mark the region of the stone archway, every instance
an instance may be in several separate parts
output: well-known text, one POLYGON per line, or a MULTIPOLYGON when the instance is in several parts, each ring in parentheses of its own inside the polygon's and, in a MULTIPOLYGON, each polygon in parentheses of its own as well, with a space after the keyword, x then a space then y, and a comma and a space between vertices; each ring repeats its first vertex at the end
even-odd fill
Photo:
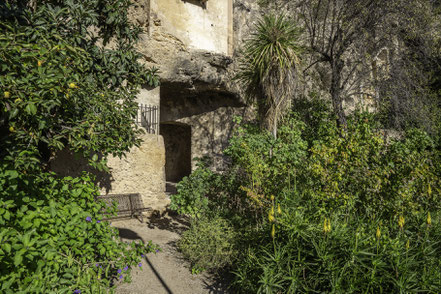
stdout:
POLYGON ((166 123, 161 123, 160 128, 160 134, 163 136, 164 140, 166 159, 165 166, 165 174, 167 182, 177 183, 184 177, 189 175, 191 172, 191 128, 189 125, 180 123, 173 123, 170 122, 166 123))

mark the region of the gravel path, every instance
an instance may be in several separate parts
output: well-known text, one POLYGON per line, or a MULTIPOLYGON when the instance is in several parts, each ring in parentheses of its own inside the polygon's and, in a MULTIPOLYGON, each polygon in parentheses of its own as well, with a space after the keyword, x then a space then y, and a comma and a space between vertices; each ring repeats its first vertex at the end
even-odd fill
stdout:
POLYGON ((185 220, 179 217, 172 217, 168 216, 157 217, 153 216, 144 223, 134 219, 113 221, 111 224, 119 229, 122 240, 142 240, 146 241, 151 240, 160 246, 162 251, 155 254, 150 254, 146 256, 142 262, 142 269, 136 269, 132 271, 132 283, 119 285, 116 290, 116 294, 204 294, 211 293, 215 294, 228 293, 225 286, 215 280, 207 274, 192 275, 187 261, 183 260, 182 255, 176 250, 176 243, 179 239, 179 235, 187 228, 188 224, 185 220))

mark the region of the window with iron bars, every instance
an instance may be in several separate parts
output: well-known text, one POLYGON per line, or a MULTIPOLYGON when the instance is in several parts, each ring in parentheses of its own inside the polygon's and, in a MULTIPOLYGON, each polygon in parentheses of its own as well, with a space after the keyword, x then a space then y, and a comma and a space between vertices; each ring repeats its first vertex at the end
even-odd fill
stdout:
POLYGON ((152 134, 159 134, 159 108, 158 106, 154 106, 142 104, 139 104, 137 117, 136 118, 136 123, 146 129, 147 133, 152 134))

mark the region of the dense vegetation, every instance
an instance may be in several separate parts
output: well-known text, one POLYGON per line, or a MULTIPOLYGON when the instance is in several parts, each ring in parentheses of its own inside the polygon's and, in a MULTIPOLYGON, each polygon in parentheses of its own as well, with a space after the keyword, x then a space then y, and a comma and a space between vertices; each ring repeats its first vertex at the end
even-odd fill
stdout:
POLYGON ((195 269, 226 270, 232 273, 236 293, 439 293, 441 286, 441 227, 440 220, 441 166, 439 81, 434 73, 439 72, 439 40, 422 32, 439 24, 438 4, 434 1, 347 1, 343 0, 301 1, 260 1, 263 5, 287 12, 284 16, 265 16, 245 45, 241 73, 238 79, 247 89, 258 110, 256 122, 242 122, 236 131, 224 153, 232 160, 228 170, 218 174, 209 170, 204 158, 193 173, 178 184, 178 193, 172 197, 172 209, 192 217, 192 227, 184 235, 180 245, 183 252, 192 262, 195 269), (365 97, 375 100, 376 112, 369 113, 360 109, 351 112, 343 110, 343 101, 356 97, 360 101, 365 97), (377 54, 390 44, 391 39, 402 47, 387 59, 388 69, 377 67, 377 54), (302 35, 293 25, 294 21, 305 30, 302 35), (282 94, 289 95, 291 103, 277 101, 285 98, 282 94), (274 124, 268 128, 268 115, 274 124), (358 93, 351 94, 354 87, 359 89, 358 93), (301 85, 294 90, 290 86, 301 85))
MULTIPOLYGON (((172 199, 172 209, 191 217, 191 226, 178 245, 192 263, 194 272, 205 270, 229 270, 233 275, 235 291, 245 293, 439 293, 441 288, 441 158, 440 39, 433 31, 439 27, 439 1, 425 0, 300 0, 261 0, 266 9, 287 12, 282 16, 268 15, 258 22, 256 30, 245 45, 238 79, 257 110, 256 122, 240 122, 225 152, 232 164, 222 173, 211 172, 204 158, 193 173, 178 184, 178 192, 172 199), (354 98, 375 100, 376 112, 345 111, 344 102, 354 98), (387 58, 380 58, 384 48, 389 49, 387 58), (397 137, 388 136, 389 131, 396 131, 397 137)), ((92 176, 85 173, 79 177, 61 177, 50 171, 49 163, 57 151, 66 148, 86 158, 92 167, 105 171, 107 155, 121 156, 139 142, 133 122, 137 109, 135 98, 140 84, 158 85, 155 70, 147 70, 138 62, 139 56, 134 49, 140 30, 128 22, 129 0, 8 0, 0 3, 0 293, 101 293, 130 277, 131 266, 139 266, 141 256, 157 249, 152 243, 118 243, 116 230, 103 220, 105 213, 114 213, 115 209, 94 200, 99 192, 92 176)))
POLYGON ((127 14, 130 2, 125 0, 105 1, 100 0, 82 1, 12 1, 0 2, 0 293, 100 293, 119 281, 129 279, 130 268, 139 264, 141 256, 156 249, 152 244, 128 244, 118 242, 118 231, 103 220, 104 213, 114 213, 115 209, 94 200, 99 190, 90 175, 85 174, 76 178, 68 177, 62 178, 49 171, 48 162, 59 149, 67 148, 88 159, 91 166, 106 170, 106 157, 110 154, 120 157, 133 146, 139 143, 138 132, 132 122, 137 110, 135 99, 140 83, 158 84, 153 70, 146 70, 138 61, 139 56, 134 49, 140 29, 128 23, 127 14))
POLYGON ((295 111, 282 122, 277 140, 267 133, 262 133, 257 126, 249 125, 238 129, 226 152, 234 160, 230 170, 223 174, 213 173, 202 165, 191 175, 180 183, 173 202, 178 211, 193 215, 193 227, 184 235, 183 252, 190 257, 196 268, 216 269, 218 258, 228 262, 235 275, 235 283, 239 290, 248 293, 306 293, 317 292, 360 293, 408 293, 413 291, 435 293, 441 289, 440 262, 441 239, 440 208, 441 169, 440 152, 427 134, 416 129, 410 130, 397 139, 387 141, 376 124, 377 119, 371 115, 358 113, 348 118, 348 129, 345 137, 341 136, 333 115, 319 101, 307 106, 308 114, 305 118, 295 111), (236 234, 223 233, 234 230, 236 234))

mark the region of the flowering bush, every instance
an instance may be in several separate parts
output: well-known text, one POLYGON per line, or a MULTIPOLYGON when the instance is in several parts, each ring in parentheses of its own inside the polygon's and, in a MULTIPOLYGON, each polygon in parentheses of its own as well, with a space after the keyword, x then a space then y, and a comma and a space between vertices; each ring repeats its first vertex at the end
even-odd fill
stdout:
MULTIPOLYGON (((222 207, 210 204, 216 199, 210 196, 206 207, 227 217, 236 230, 236 249, 239 253, 237 259, 233 261, 236 291, 243 293, 304 293, 321 292, 356 293, 401 293, 420 292, 437 293, 441 287, 441 226, 440 219, 441 167, 440 154, 431 137, 419 130, 409 130, 396 140, 384 138, 373 115, 358 112, 348 119, 348 132, 341 133, 320 101, 317 113, 315 106, 305 107, 307 113, 294 113, 282 123, 277 141, 252 126, 238 128, 226 152, 231 158, 237 181, 236 190, 228 190, 230 202, 222 207)), ((217 175, 220 183, 226 182, 231 173, 217 175)), ((220 185, 215 188, 219 195, 226 193, 220 185)), ((202 237, 192 228, 194 240, 202 237)))

